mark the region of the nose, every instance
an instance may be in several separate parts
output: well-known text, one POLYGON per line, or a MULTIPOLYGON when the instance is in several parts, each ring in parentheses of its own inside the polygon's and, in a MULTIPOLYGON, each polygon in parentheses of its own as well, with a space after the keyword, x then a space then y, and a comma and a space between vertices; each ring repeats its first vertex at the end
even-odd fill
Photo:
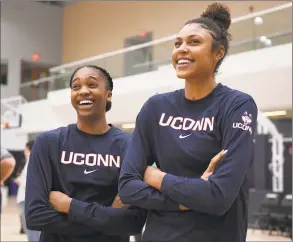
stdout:
POLYGON ((79 95, 86 95, 90 94, 90 92, 89 88, 85 85, 84 85, 80 88, 79 93, 79 95))
POLYGON ((184 43, 183 42, 177 50, 182 53, 188 53, 189 51, 188 46, 184 43))

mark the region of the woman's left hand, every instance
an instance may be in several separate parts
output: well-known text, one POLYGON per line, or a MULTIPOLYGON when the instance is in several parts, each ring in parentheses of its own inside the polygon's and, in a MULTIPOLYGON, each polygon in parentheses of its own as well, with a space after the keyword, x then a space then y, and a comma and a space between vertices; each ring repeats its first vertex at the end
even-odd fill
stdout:
POLYGON ((161 171, 161 170, 157 168, 152 166, 148 166, 146 170, 145 169, 144 178, 144 182, 153 187, 157 189, 157 190, 161 190, 161 186, 163 179, 163 178, 166 174, 166 173, 161 171))
POLYGON ((70 206, 72 199, 67 195, 61 192, 57 191, 54 191, 50 192, 49 200, 51 204, 55 209, 57 211, 62 213, 66 213, 68 214, 70 206))
POLYGON ((117 194, 113 202, 111 207, 116 208, 128 208, 129 206, 122 203, 121 199, 120 198, 119 194, 117 194))

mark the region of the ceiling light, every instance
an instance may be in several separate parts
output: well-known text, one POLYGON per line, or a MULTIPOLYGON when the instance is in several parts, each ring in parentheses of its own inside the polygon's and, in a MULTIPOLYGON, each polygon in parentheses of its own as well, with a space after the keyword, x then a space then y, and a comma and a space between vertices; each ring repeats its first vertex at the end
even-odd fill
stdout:
POLYGON ((272 45, 272 41, 270 39, 266 39, 264 43, 266 47, 267 46, 271 46, 272 45))
POLYGON ((135 123, 132 123, 128 124, 122 124, 122 129, 134 129, 135 127, 135 123))
POLYGON ((262 17, 255 17, 254 22, 255 25, 259 25, 263 24, 263 20, 262 17))
POLYGON ((287 111, 281 110, 283 111, 277 111, 263 112, 263 115, 267 117, 278 116, 282 116, 287 115, 287 111))
POLYGON ((265 43, 265 42, 267 39, 267 37, 265 36, 261 36, 259 39, 260 42, 265 43))

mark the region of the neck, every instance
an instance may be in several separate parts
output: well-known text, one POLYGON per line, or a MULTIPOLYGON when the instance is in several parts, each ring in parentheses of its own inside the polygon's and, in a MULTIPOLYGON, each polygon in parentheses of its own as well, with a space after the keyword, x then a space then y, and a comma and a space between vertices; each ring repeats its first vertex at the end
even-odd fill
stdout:
POLYGON ((216 87, 216 83, 213 75, 211 77, 203 79, 200 80, 200 79, 185 80, 185 97, 190 100, 197 100, 201 99, 205 97, 210 93, 211 93, 214 88, 216 87))
POLYGON ((106 119, 105 117, 97 119, 94 119, 84 118, 79 117, 77 123, 77 127, 82 131, 86 133, 93 134, 102 134, 107 132, 110 128, 111 127, 107 124, 106 119))

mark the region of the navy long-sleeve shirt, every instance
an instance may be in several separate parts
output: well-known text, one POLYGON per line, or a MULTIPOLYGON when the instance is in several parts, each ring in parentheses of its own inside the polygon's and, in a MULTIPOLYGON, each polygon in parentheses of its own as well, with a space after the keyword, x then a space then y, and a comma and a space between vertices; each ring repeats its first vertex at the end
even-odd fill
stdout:
POLYGON ((205 242, 244 242, 246 237, 247 223, 247 203, 248 199, 247 172, 253 160, 253 140, 257 117, 257 107, 251 96, 219 84, 206 98, 194 101, 186 99, 183 90, 153 96, 143 106, 137 118, 135 130, 132 137, 131 143, 126 153, 120 176, 119 191, 122 201, 128 204, 150 209, 144 235, 144 241, 185 241, 192 242, 196 241, 205 242), (161 192, 149 186, 143 182, 144 171, 154 160, 166 174, 162 183, 161 192), (200 179, 213 157, 223 149, 228 149, 227 153, 207 181, 200 179), (188 207, 190 211, 178 211, 178 204, 188 207))
POLYGON ((127 145, 131 136, 112 126, 104 135, 93 135, 85 133, 78 129, 75 123, 71 125, 43 133, 36 140, 30 156, 27 179, 25 207, 27 227, 34 230, 42 230, 41 241, 46 242, 75 242, 79 241, 96 242, 118 242, 128 240, 130 235, 134 235, 140 233, 145 221, 146 211, 133 207, 126 209, 111 208, 111 204, 118 192, 118 181, 120 169, 127 145), (49 195, 51 191, 60 191, 73 198, 70 207, 68 215, 57 212, 49 203, 49 195))

